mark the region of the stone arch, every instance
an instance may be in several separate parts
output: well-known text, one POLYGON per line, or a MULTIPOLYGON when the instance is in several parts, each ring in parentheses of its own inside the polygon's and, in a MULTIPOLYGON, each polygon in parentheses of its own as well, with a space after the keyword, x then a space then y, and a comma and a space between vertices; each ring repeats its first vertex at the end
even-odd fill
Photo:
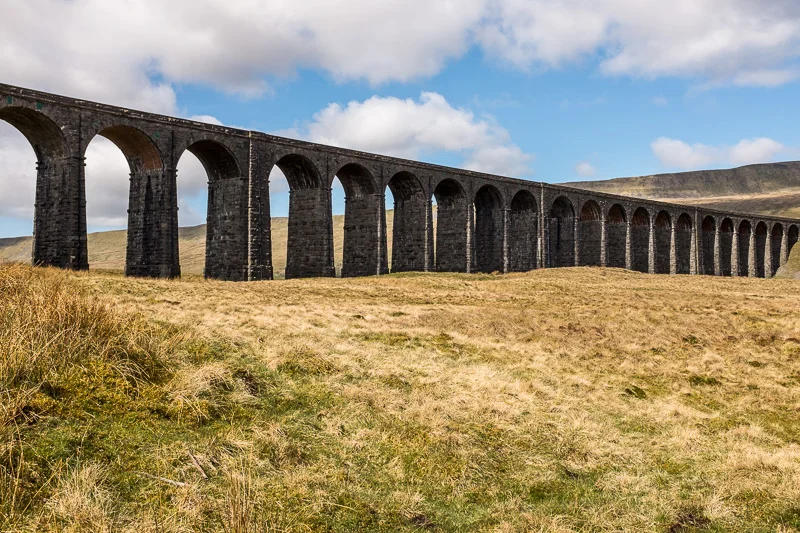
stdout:
POLYGON ((402 171, 395 174, 389 181, 388 186, 394 198, 391 267, 391 272, 422 271, 426 270, 425 257, 426 223, 428 216, 428 208, 423 187, 418 178, 412 172, 402 171))
POLYGON ((720 276, 732 276, 734 270, 735 260, 732 256, 733 252, 733 241, 734 227, 733 222, 730 218, 726 217, 720 222, 719 237, 719 254, 720 276))
POLYGON ((769 277, 773 277, 781 265, 781 249, 783 237, 783 225, 780 223, 775 223, 770 233, 771 241, 771 260, 770 264, 771 270, 767 273, 769 277))
MULTIPOLYGON (((248 258, 248 182, 235 155, 223 144, 214 140, 202 139, 191 144, 185 149, 198 159, 205 170, 208 180, 207 215, 205 261, 204 273, 206 278, 238 281, 247 280, 248 258)), ((178 161, 184 154, 178 154, 178 161)))
POLYGON ((649 272, 649 243, 650 221, 650 215, 647 209, 643 207, 640 207, 635 210, 631 219, 631 266, 633 270, 646 273, 649 272))
POLYGON ((433 194, 437 203, 437 220, 435 250, 436 262, 435 266, 438 271, 457 272, 465 272, 467 268, 467 246, 468 206, 467 195, 459 182, 450 177, 439 182, 435 188, 433 194))
POLYGON ((654 222, 654 261, 655 273, 662 274, 669 274, 671 271, 671 242, 672 222, 670 214, 666 210, 662 210, 657 213, 654 222))
POLYGON ((575 266, 575 211, 572 202, 565 196, 559 196, 552 204, 549 215, 549 255, 551 267, 568 267, 575 266))
MULTIPOLYGON (((128 164, 130 171, 130 185, 125 273, 130 276, 151 277, 176 277, 180 275, 178 243, 178 219, 177 188, 174 174, 168 174, 161 151, 148 134, 136 127, 125 124, 111 124, 98 130, 96 135, 107 139, 120 149, 128 164)), ((84 152, 90 144, 90 138, 84 146, 84 152)))
POLYGON ((766 273, 765 264, 766 266, 766 244, 768 237, 768 229, 766 223, 761 221, 756 225, 755 234, 755 256, 756 276, 761 278, 765 277, 766 273))
POLYGON ((675 252, 676 274, 690 274, 692 269, 692 246, 693 222, 691 216, 686 213, 682 213, 678 218, 676 222, 676 247, 675 252))
POLYGON ((291 153, 282 156, 275 164, 285 176, 289 189, 289 201, 287 247, 285 278, 326 277, 334 276, 332 224, 331 220, 330 189, 324 186, 319 170, 309 158, 301 154, 291 153))
POLYGON ((601 251, 602 231, 602 210, 596 201, 592 200, 587 200, 583 205, 580 212, 579 223, 579 264, 582 266, 601 266, 602 250, 601 251))
POLYGON ((26 138, 36 157, 36 174, 34 210, 32 258, 33 264, 80 270, 88 269, 88 254, 86 238, 85 192, 78 161, 69 159, 70 152, 68 140, 59 126, 44 114, 25 107, 0 107, 0 120, 6 122, 26 138))
POLYGON ((626 268, 627 216, 624 207, 619 204, 614 204, 609 210, 607 216, 607 259, 606 264, 608 267, 621 268, 626 268))
POLYGON ((790 255, 793 248, 797 243, 799 239, 800 235, 800 228, 796 225, 791 225, 788 230, 788 234, 787 245, 788 243, 787 252, 787 257, 789 253, 790 255))
POLYGON ((508 244, 509 254, 509 270, 517 272, 529 271, 536 268, 538 232, 538 209, 536 200, 533 194, 527 190, 520 190, 512 198, 509 216, 508 244))
POLYGON ((702 236, 701 243, 702 270, 701 274, 706 275, 715 275, 716 271, 715 264, 715 243, 717 227, 715 218, 709 214, 703 219, 701 229, 702 236))
POLYGON ((375 179, 367 168, 357 163, 344 164, 335 174, 340 181, 345 193, 345 201, 343 253, 341 277, 376 275, 380 273, 379 266, 381 262, 379 243, 379 219, 382 215, 383 207, 378 201, 375 179))
POLYGON ((751 223, 747 220, 742 220, 737 230, 738 235, 739 255, 738 259, 739 265, 739 276, 750 276, 751 260, 751 245, 753 229, 751 223))
POLYGON ((475 216, 475 251, 476 271, 488 273, 504 271, 504 203, 500 191, 492 185, 484 185, 476 192, 474 200, 475 216))

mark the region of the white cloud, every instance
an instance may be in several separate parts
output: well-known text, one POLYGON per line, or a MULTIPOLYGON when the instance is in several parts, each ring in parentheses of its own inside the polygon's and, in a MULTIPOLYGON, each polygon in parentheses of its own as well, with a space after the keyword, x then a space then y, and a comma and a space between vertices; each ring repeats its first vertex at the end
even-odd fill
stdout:
POLYGON ((469 110, 452 107, 442 95, 424 91, 418 100, 374 96, 362 102, 352 101, 345 106, 334 103, 315 114, 312 122, 300 128, 277 133, 320 143, 406 158, 417 159, 426 154, 441 152, 455 152, 464 156, 464 168, 519 177, 532 174, 529 166, 533 158, 511 142, 508 132, 488 117, 478 119, 469 110))
POLYGON ((651 150, 665 167, 683 169, 698 169, 716 165, 744 165, 774 161, 778 155, 787 149, 783 144, 768 138, 745 139, 733 146, 712 146, 698 143, 691 145, 685 142, 665 137, 661 137, 651 143, 651 150))
POLYGON ((657 96, 652 99, 654 105, 659 106, 666 106, 668 105, 668 101, 666 97, 662 96, 657 96))
POLYGON ((588 162, 584 161, 577 164, 575 168, 575 172, 582 177, 593 177, 596 173, 596 168, 588 162))

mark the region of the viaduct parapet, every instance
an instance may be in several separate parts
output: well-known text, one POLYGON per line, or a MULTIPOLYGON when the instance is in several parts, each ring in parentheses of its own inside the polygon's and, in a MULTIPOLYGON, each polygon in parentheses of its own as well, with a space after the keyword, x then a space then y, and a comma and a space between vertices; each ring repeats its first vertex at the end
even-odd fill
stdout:
POLYGON ((0 118, 17 128, 30 142, 38 158, 32 263, 78 270, 88 270, 85 180, 85 152, 97 134, 110 140, 123 151, 130 168, 126 275, 171 278, 179 275, 176 165, 186 150, 196 155, 206 170, 209 181, 205 277, 236 281, 272 279, 272 257, 269 176, 276 165, 285 173, 290 189, 286 278, 334 276, 331 183, 338 176, 346 194, 342 276, 362 276, 407 271, 504 272, 571 266, 609 266, 654 273, 771 277, 786 260, 797 240, 800 221, 656 202, 427 164, 136 111, 0 84, 0 118), (388 260, 384 196, 388 186, 395 200, 392 264, 388 260))

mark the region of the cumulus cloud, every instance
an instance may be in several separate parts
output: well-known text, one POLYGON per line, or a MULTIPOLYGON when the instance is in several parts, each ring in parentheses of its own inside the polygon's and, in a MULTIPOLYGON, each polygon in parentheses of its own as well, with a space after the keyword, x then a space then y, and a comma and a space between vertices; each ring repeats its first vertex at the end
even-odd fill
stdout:
POLYGON ((440 94, 424 91, 418 100, 374 96, 364 101, 351 101, 345 106, 333 103, 314 115, 313 121, 301 127, 277 133, 319 143, 350 148, 399 157, 417 159, 431 153, 450 152, 461 154, 464 159, 464 167, 469 169, 518 177, 531 175, 530 164, 533 158, 511 142, 508 132, 489 117, 478 118, 469 110, 454 107, 440 94))
POLYGON ((745 139, 732 146, 721 145, 713 146, 697 143, 691 145, 683 141, 665 137, 661 137, 651 143, 651 150, 665 167, 683 169, 697 169, 715 165, 744 165, 774 161, 786 148, 783 144, 768 138, 745 139))
POLYGON ((575 168, 575 173, 582 177, 591 177, 596 174, 596 170, 594 166, 588 162, 584 161, 577 164, 575 168))

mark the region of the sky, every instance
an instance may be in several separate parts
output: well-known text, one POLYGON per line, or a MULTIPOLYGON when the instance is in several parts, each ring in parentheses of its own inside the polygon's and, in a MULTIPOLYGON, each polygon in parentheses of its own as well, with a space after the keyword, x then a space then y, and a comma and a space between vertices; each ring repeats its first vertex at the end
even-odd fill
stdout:
MULTIPOLYGON (((589 180, 800 159, 800 2, 793 0, 447 0, 269 0, 5 0, 0 25, 0 82, 122 106, 367 151, 545 182, 589 180)), ((0 120, 0 238, 32 233, 36 157, 26 140, 14 128, 0 120)), ((120 150, 100 136, 89 145, 86 164, 88 230, 125 229, 129 171, 120 150)), ((207 179, 200 163, 188 152, 178 164, 179 225, 199 225, 205 221, 207 179)), ((271 174, 272 215, 286 216, 289 188, 278 169, 271 174)), ((344 192, 334 183, 334 213, 342 213, 344 192)))

